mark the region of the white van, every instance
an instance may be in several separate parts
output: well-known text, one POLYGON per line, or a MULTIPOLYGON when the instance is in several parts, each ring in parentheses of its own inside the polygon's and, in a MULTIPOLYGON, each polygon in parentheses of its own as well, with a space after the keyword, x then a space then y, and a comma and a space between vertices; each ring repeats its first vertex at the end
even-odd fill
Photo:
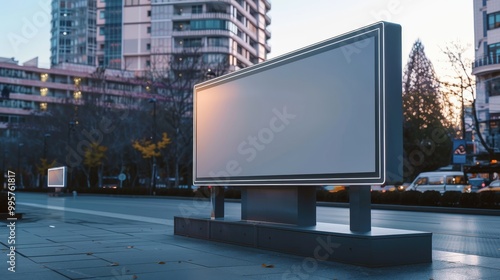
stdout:
POLYGON ((437 171, 433 172, 424 172, 418 175, 415 179, 406 190, 414 190, 418 191, 423 192, 430 190, 438 191, 441 193, 448 191, 470 192, 470 187, 467 183, 466 177, 463 172, 457 171, 437 171))

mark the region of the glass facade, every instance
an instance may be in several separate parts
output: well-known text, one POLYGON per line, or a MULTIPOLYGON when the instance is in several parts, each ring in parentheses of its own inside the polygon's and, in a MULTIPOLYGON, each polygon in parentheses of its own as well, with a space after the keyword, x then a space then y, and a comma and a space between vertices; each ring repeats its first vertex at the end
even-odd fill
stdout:
POLYGON ((96 2, 85 0, 52 0, 51 40, 51 64, 55 65, 66 62, 71 63, 91 65, 95 65, 96 45, 96 2))
POLYGON ((104 28, 104 57, 102 61, 99 62, 103 65, 98 65, 106 68, 117 69, 121 69, 122 63, 122 0, 106 0, 106 4, 104 12, 104 17, 105 21, 104 28))

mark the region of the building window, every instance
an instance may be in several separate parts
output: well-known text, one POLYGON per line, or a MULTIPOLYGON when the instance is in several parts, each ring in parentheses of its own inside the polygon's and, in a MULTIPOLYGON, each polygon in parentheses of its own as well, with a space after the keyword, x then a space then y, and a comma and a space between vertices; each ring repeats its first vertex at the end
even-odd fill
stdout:
POLYGON ((500 27, 500 12, 495 12, 497 13, 488 14, 487 18, 488 22, 488 30, 494 29, 500 27))
POLYGON ((103 11, 101 10, 99 14, 100 19, 104 19, 105 17, 105 11, 103 11))
POLYGON ((500 94, 500 78, 495 78, 486 82, 486 88, 488 96, 499 96, 500 94))
POLYGON ((494 43, 496 44, 492 44, 488 45, 488 59, 489 59, 491 63, 496 64, 496 63, 500 63, 500 43, 494 43))
POLYGON ((227 29, 226 26, 226 21, 224 20, 219 20, 214 19, 210 20, 195 20, 191 21, 191 29, 194 30, 211 30, 209 29, 218 30, 222 30, 227 29))
POLYGON ((105 35, 104 28, 105 27, 100 27, 99 30, 99 35, 105 35))
POLYGON ((46 82, 48 79, 49 75, 46 73, 42 73, 44 74, 41 74, 40 78, 42 82, 46 82))
POLYGON ((151 66, 151 64, 150 60, 146 60, 146 66, 149 67, 151 66))
POLYGON ((213 47, 229 47, 229 39, 225 37, 209 37, 207 40, 208 46, 213 47))
POLYGON ((147 33, 150 34, 151 32, 151 26, 148 26, 147 29, 147 33))
POLYGON ((148 10, 147 12, 147 16, 150 17, 151 17, 151 10, 148 10))
POLYGON ((151 50, 151 44, 149 43, 147 43, 146 48, 147 50, 151 50))
POLYGON ((40 110, 42 111, 46 111, 48 107, 48 104, 46 103, 40 103, 40 110))
POLYGON ((202 5, 194 5, 196 6, 192 6, 192 13, 195 14, 201 14, 202 12, 202 5))
POLYGON ((40 95, 43 96, 47 96, 48 90, 48 88, 41 88, 40 91, 40 95))
POLYGON ((201 38, 186 38, 179 41, 179 45, 182 47, 187 47, 185 48, 194 47, 200 47, 202 46, 202 42, 201 38))

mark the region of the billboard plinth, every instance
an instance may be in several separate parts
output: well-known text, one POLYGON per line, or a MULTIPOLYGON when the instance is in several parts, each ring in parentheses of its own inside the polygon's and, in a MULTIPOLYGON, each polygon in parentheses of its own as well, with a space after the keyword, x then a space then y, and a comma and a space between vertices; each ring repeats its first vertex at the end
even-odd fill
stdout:
POLYGON ((371 227, 370 190, 369 186, 350 186, 350 225, 345 225, 326 223, 316 223, 316 188, 309 186, 281 186, 276 188, 262 187, 242 187, 241 192, 241 220, 237 220, 224 218, 222 193, 212 189, 212 203, 214 209, 210 218, 174 217, 174 234, 177 235, 258 248, 303 256, 319 261, 334 261, 370 267, 378 267, 432 262, 432 233, 385 228, 371 227), (213 213, 217 213, 215 218, 213 213))
POLYGON ((348 225, 324 223, 318 223, 314 226, 297 226, 291 225, 222 219, 196 218, 174 217, 174 234, 177 235, 198 238, 212 241, 228 243, 292 254, 306 257, 311 261, 319 262, 332 261, 371 267, 379 267, 432 262, 432 233, 373 227, 368 233, 352 232, 348 225))

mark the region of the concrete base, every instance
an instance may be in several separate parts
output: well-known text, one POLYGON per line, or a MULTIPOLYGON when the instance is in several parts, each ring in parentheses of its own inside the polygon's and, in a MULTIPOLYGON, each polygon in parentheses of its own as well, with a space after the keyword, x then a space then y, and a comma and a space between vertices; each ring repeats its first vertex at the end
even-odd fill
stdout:
POLYGON ((370 232, 359 233, 350 231, 349 225, 318 223, 314 226, 298 226, 269 223, 264 223, 241 221, 230 221, 225 219, 188 218, 180 217, 174 217, 174 234, 184 236, 229 243, 288 253, 307 257, 317 261, 333 261, 370 267, 378 267, 432 262, 432 233, 372 227, 370 232))

